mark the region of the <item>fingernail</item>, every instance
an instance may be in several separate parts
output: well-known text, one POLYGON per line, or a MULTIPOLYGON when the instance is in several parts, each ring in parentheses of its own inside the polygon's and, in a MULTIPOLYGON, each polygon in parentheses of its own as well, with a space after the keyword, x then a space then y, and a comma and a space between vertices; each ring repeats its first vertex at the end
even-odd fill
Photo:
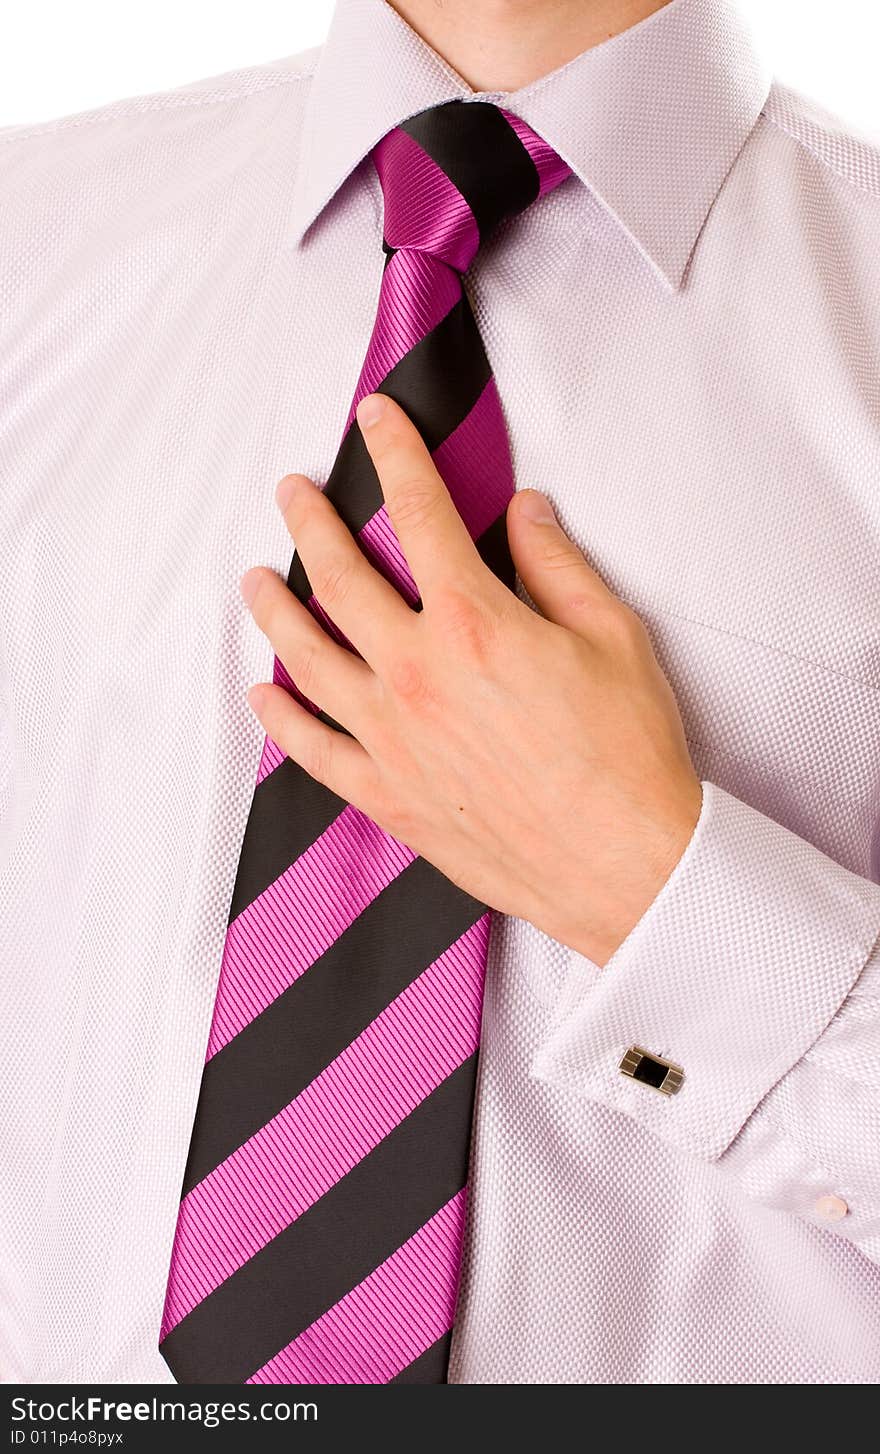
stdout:
POLYGON ((289 504, 294 491, 295 483, 293 476, 285 476, 278 484, 275 491, 276 502, 280 510, 284 512, 289 504))
POLYGON ((527 518, 536 523, 556 523, 556 517, 552 508, 546 497, 534 490, 526 490, 521 493, 521 503, 520 508, 527 518))
POLYGON ((383 396, 376 394, 371 394, 362 399, 358 405, 356 412, 359 425, 363 428, 370 428, 378 422, 384 412, 386 400, 383 396))
POLYGON ((261 685, 255 685, 250 687, 246 694, 246 699, 252 711, 258 714, 264 694, 261 685))
POLYGON ((241 578, 240 585, 240 593, 246 605, 251 606, 259 585, 259 573, 254 570, 250 570, 241 578))

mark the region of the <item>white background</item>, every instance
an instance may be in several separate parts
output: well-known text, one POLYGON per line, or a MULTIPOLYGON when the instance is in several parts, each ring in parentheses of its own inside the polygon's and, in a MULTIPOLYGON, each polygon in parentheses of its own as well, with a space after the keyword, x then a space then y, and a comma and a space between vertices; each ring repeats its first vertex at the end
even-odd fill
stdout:
MULTIPOLYGON (((332 0, 144 0, 7 0, 0 35, 0 127, 38 121, 97 106, 119 98, 168 88, 244 66, 275 60, 320 43, 333 10, 332 0)), ((861 128, 880 134, 880 3, 876 0, 740 0, 777 75, 861 128)))

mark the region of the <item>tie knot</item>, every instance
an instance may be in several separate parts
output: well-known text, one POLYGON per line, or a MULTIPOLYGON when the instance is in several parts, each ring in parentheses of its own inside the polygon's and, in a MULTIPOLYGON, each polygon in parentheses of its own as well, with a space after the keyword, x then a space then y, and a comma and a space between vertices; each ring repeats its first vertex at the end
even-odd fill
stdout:
POLYGON ((521 119, 487 102, 452 101, 420 112, 387 134, 372 153, 384 194, 384 237, 387 248, 415 250, 432 254, 460 272, 465 272, 481 243, 499 222, 526 209, 535 199, 563 181, 571 169, 521 119))

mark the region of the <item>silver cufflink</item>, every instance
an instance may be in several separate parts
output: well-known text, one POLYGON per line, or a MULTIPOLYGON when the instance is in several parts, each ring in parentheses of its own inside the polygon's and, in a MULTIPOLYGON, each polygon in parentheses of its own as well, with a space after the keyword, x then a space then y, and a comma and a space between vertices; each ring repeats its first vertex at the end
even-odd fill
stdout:
POLYGON ((621 1073, 654 1089, 663 1095, 672 1096, 680 1089, 684 1079, 684 1072, 682 1068, 667 1060, 652 1054, 638 1046, 631 1046, 624 1055, 618 1067, 621 1073))

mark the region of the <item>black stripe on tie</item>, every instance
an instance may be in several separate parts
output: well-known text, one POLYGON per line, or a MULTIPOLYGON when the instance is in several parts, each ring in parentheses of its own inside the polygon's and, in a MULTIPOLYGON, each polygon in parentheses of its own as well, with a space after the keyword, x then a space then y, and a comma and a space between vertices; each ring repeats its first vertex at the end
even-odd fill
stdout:
POLYGON ((506 512, 503 512, 482 534, 475 542, 479 554, 486 566, 511 590, 515 588, 516 573, 510 553, 507 529, 506 512))
POLYGON ((467 1131, 472 1111, 476 1063, 474 1054, 324 1196, 199 1304, 167 1336, 160 1348, 178 1383, 242 1383, 385 1261, 464 1186, 467 1172, 467 1131))
MULTIPOLYGON (((436 326, 403 357, 378 387, 402 407, 422 435, 429 452, 437 448, 467 417, 491 377, 491 371, 470 306, 463 296, 436 326)), ((354 421, 342 441, 324 491, 351 532, 357 534, 383 505, 382 491, 359 428, 354 421)), ((287 578, 288 587, 304 602, 312 592, 299 556, 294 556, 287 578)))
POLYGON ((449 1332, 436 1341, 422 1354, 391 1380, 389 1384, 445 1384, 448 1366, 452 1334, 449 1332))
POLYGON ((460 890, 424 860, 416 859, 378 896, 309 969, 205 1064, 182 1196, 190 1190, 287 1105, 425 969, 481 917, 486 908, 460 890))
POLYGON ((409 134, 446 174, 467 202, 477 223, 481 240, 504 218, 522 212, 539 195, 540 179, 532 158, 498 107, 489 103, 454 101, 422 112, 402 123, 400 129, 409 134))
POLYGON ((291 758, 285 758, 255 788, 242 845, 229 914, 229 923, 284 872, 316 838, 320 836, 347 806, 345 802, 306 774, 291 758))

